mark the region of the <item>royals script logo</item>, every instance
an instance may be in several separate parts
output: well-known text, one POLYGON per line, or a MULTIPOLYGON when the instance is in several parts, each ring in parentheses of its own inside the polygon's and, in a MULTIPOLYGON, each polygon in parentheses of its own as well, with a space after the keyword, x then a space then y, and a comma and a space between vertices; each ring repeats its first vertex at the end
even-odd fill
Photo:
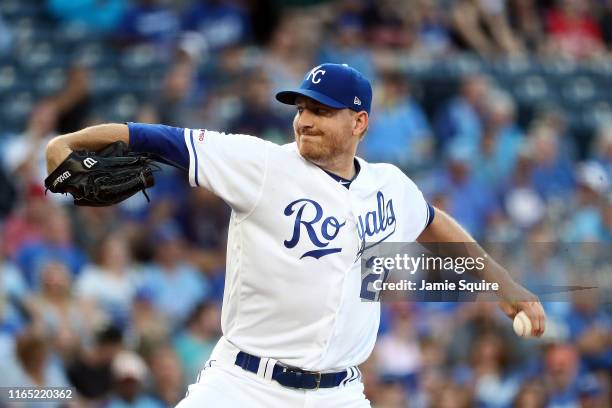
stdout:
POLYGON ((323 210, 320 204, 313 200, 303 198, 294 201, 287 206, 284 211, 284 215, 289 217, 294 216, 294 226, 292 238, 284 241, 285 248, 294 248, 299 242, 301 237, 302 231, 305 231, 307 236, 310 241, 316 248, 308 251, 301 255, 300 259, 307 257, 312 257, 318 259, 324 256, 342 251, 342 247, 329 247, 330 243, 336 238, 340 230, 346 223, 346 221, 342 223, 335 217, 331 216, 323 218, 323 210))
MULTIPOLYGON (((296 247, 302 237, 306 237, 314 247, 314 248, 303 253, 299 258, 311 257, 317 259, 330 254, 341 252, 343 247, 330 245, 338 235, 342 227, 346 226, 346 221, 341 222, 334 216, 325 217, 322 206, 314 200, 303 198, 291 202, 284 210, 284 216, 293 217, 293 232, 291 238, 284 241, 284 246, 290 249, 296 247)), ((386 200, 383 193, 379 191, 376 196, 376 207, 357 218, 357 231, 361 246, 358 253, 358 257, 366 250, 389 238, 396 230, 396 219, 392 199, 386 200)))

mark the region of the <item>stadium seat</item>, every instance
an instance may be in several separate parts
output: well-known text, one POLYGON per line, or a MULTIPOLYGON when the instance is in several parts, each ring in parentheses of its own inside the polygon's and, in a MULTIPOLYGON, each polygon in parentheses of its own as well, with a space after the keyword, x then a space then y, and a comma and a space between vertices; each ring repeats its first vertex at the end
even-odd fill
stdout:
POLYGON ((122 68, 128 71, 140 71, 159 63, 159 59, 154 47, 147 45, 141 45, 139 46, 131 47, 122 53, 120 63, 122 68))
POLYGON ((61 90, 66 80, 65 70, 61 68, 53 68, 35 79, 34 87, 36 92, 39 97, 43 96, 47 96, 51 94, 55 93, 61 90))
POLYGON ((565 106, 569 108, 579 108, 583 107, 585 103, 591 102, 600 96, 600 91, 593 80, 586 76, 578 76, 576 77, 568 78, 563 81, 564 84, 561 89, 562 103, 565 106))
POLYGON ((2 127, 15 132, 23 130, 23 128, 32 109, 35 99, 31 92, 23 91, 6 96, 2 102, 0 102, 0 106, 2 121, 2 127))
POLYGON ((603 100, 599 100, 587 105, 585 105, 582 111, 582 120, 585 125, 593 129, 604 123, 612 122, 612 105, 610 102, 603 100))
POLYGON ((115 68, 108 67, 108 68, 97 69, 91 76, 90 85, 90 89, 95 98, 96 95, 106 96, 112 93, 118 89, 122 80, 120 72, 115 68))
POLYGON ((121 94, 114 98, 108 103, 105 105, 104 112, 105 119, 110 121, 123 122, 134 120, 137 114, 139 106, 138 98, 134 94, 128 93, 124 94, 121 94))
POLYGON ((551 89, 543 76, 537 75, 531 75, 513 81, 510 91, 517 99, 520 104, 525 104, 532 105, 553 100, 555 92, 551 89))
POLYGON ((539 65, 532 58, 516 57, 503 57, 495 60, 491 65, 491 73, 496 77, 512 79, 515 78, 523 77, 535 74, 540 73, 539 65))

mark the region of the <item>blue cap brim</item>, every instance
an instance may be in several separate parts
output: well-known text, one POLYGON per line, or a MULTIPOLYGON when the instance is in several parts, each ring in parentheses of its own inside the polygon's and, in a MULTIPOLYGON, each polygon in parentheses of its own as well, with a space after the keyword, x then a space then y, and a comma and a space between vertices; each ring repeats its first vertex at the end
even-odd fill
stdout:
POLYGON ((306 89, 297 89, 295 90, 283 91, 276 93, 276 99, 282 103, 291 105, 295 105, 295 101, 298 96, 305 96, 314 100, 329 107, 337 109, 348 108, 345 105, 327 96, 315 91, 306 89))

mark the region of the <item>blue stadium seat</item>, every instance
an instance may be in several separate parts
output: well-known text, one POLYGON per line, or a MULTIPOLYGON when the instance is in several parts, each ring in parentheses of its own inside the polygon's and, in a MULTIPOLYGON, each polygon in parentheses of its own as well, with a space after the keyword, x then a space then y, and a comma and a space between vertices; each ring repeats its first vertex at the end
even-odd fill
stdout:
POLYGON ((0 3, 0 12, 7 21, 10 22, 23 17, 39 17, 44 11, 42 5, 35 1, 19 0, 2 0, 0 3))
POLYGON ((80 65, 92 68, 92 67, 96 67, 113 65, 114 59, 112 52, 104 43, 96 41, 92 41, 80 46, 73 52, 72 59, 74 61, 80 65))
POLYGON ((543 74, 549 77, 554 78, 565 78, 576 75, 580 73, 580 69, 579 65, 575 62, 570 60, 559 58, 555 58, 553 59, 544 59, 540 60, 541 69, 543 74))
POLYGON ((602 124, 612 122, 612 103, 605 100, 598 100, 600 101, 595 101, 590 104, 584 106, 582 110, 582 119, 584 124, 589 127, 593 129, 602 124))
POLYGON ((502 57, 495 60, 491 65, 491 73, 497 78, 507 78, 511 79, 523 77, 541 73, 541 70, 539 64, 531 58, 519 57, 502 57))
POLYGON ((119 70, 111 67, 106 67, 108 68, 96 69, 90 77, 90 90, 94 97, 99 96, 105 97, 115 92, 120 86, 123 80, 119 70))
POLYGON ((34 88, 38 96, 47 96, 57 92, 61 90, 64 85, 66 81, 66 73, 64 69, 60 68, 54 68, 41 75, 36 78, 34 84, 34 88))
POLYGON ((516 98, 520 104, 534 105, 554 101, 556 96, 555 90, 551 88, 543 76, 539 75, 530 75, 523 78, 519 78, 512 82, 512 86, 510 91, 516 98))
POLYGON ((136 95, 129 93, 121 94, 110 100, 103 108, 104 115, 106 120, 119 122, 123 122, 135 120, 137 114, 139 109, 139 100, 136 95))
POLYGON ((124 70, 131 71, 142 72, 143 69, 147 69, 159 63, 160 62, 158 54, 153 46, 147 45, 138 45, 140 46, 131 47, 123 52, 120 57, 120 65, 124 70))
POLYGON ((592 79, 587 76, 577 76, 564 79, 561 89, 562 103, 565 106, 571 109, 583 107, 585 103, 593 101, 601 96, 601 93, 596 84, 592 79))
POLYGON ((0 116, 2 119, 2 127, 15 132, 23 131, 25 124, 35 102, 35 99, 32 93, 26 91, 22 91, 6 96, 0 103, 0 116))

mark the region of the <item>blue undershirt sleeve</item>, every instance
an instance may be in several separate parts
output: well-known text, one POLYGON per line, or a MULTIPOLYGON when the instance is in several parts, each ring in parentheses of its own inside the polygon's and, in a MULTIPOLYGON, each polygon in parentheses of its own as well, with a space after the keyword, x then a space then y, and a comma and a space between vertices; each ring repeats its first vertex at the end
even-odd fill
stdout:
POLYGON ((435 217, 435 212, 434 207, 427 203, 428 211, 428 217, 426 227, 430 225, 434 219, 435 217))
POLYGON ((189 167, 189 154, 185 143, 184 134, 185 129, 163 125, 155 124, 148 124, 128 122, 129 136, 129 146, 132 151, 137 152, 146 152, 154 154, 167 163, 183 170, 188 171, 189 167))

